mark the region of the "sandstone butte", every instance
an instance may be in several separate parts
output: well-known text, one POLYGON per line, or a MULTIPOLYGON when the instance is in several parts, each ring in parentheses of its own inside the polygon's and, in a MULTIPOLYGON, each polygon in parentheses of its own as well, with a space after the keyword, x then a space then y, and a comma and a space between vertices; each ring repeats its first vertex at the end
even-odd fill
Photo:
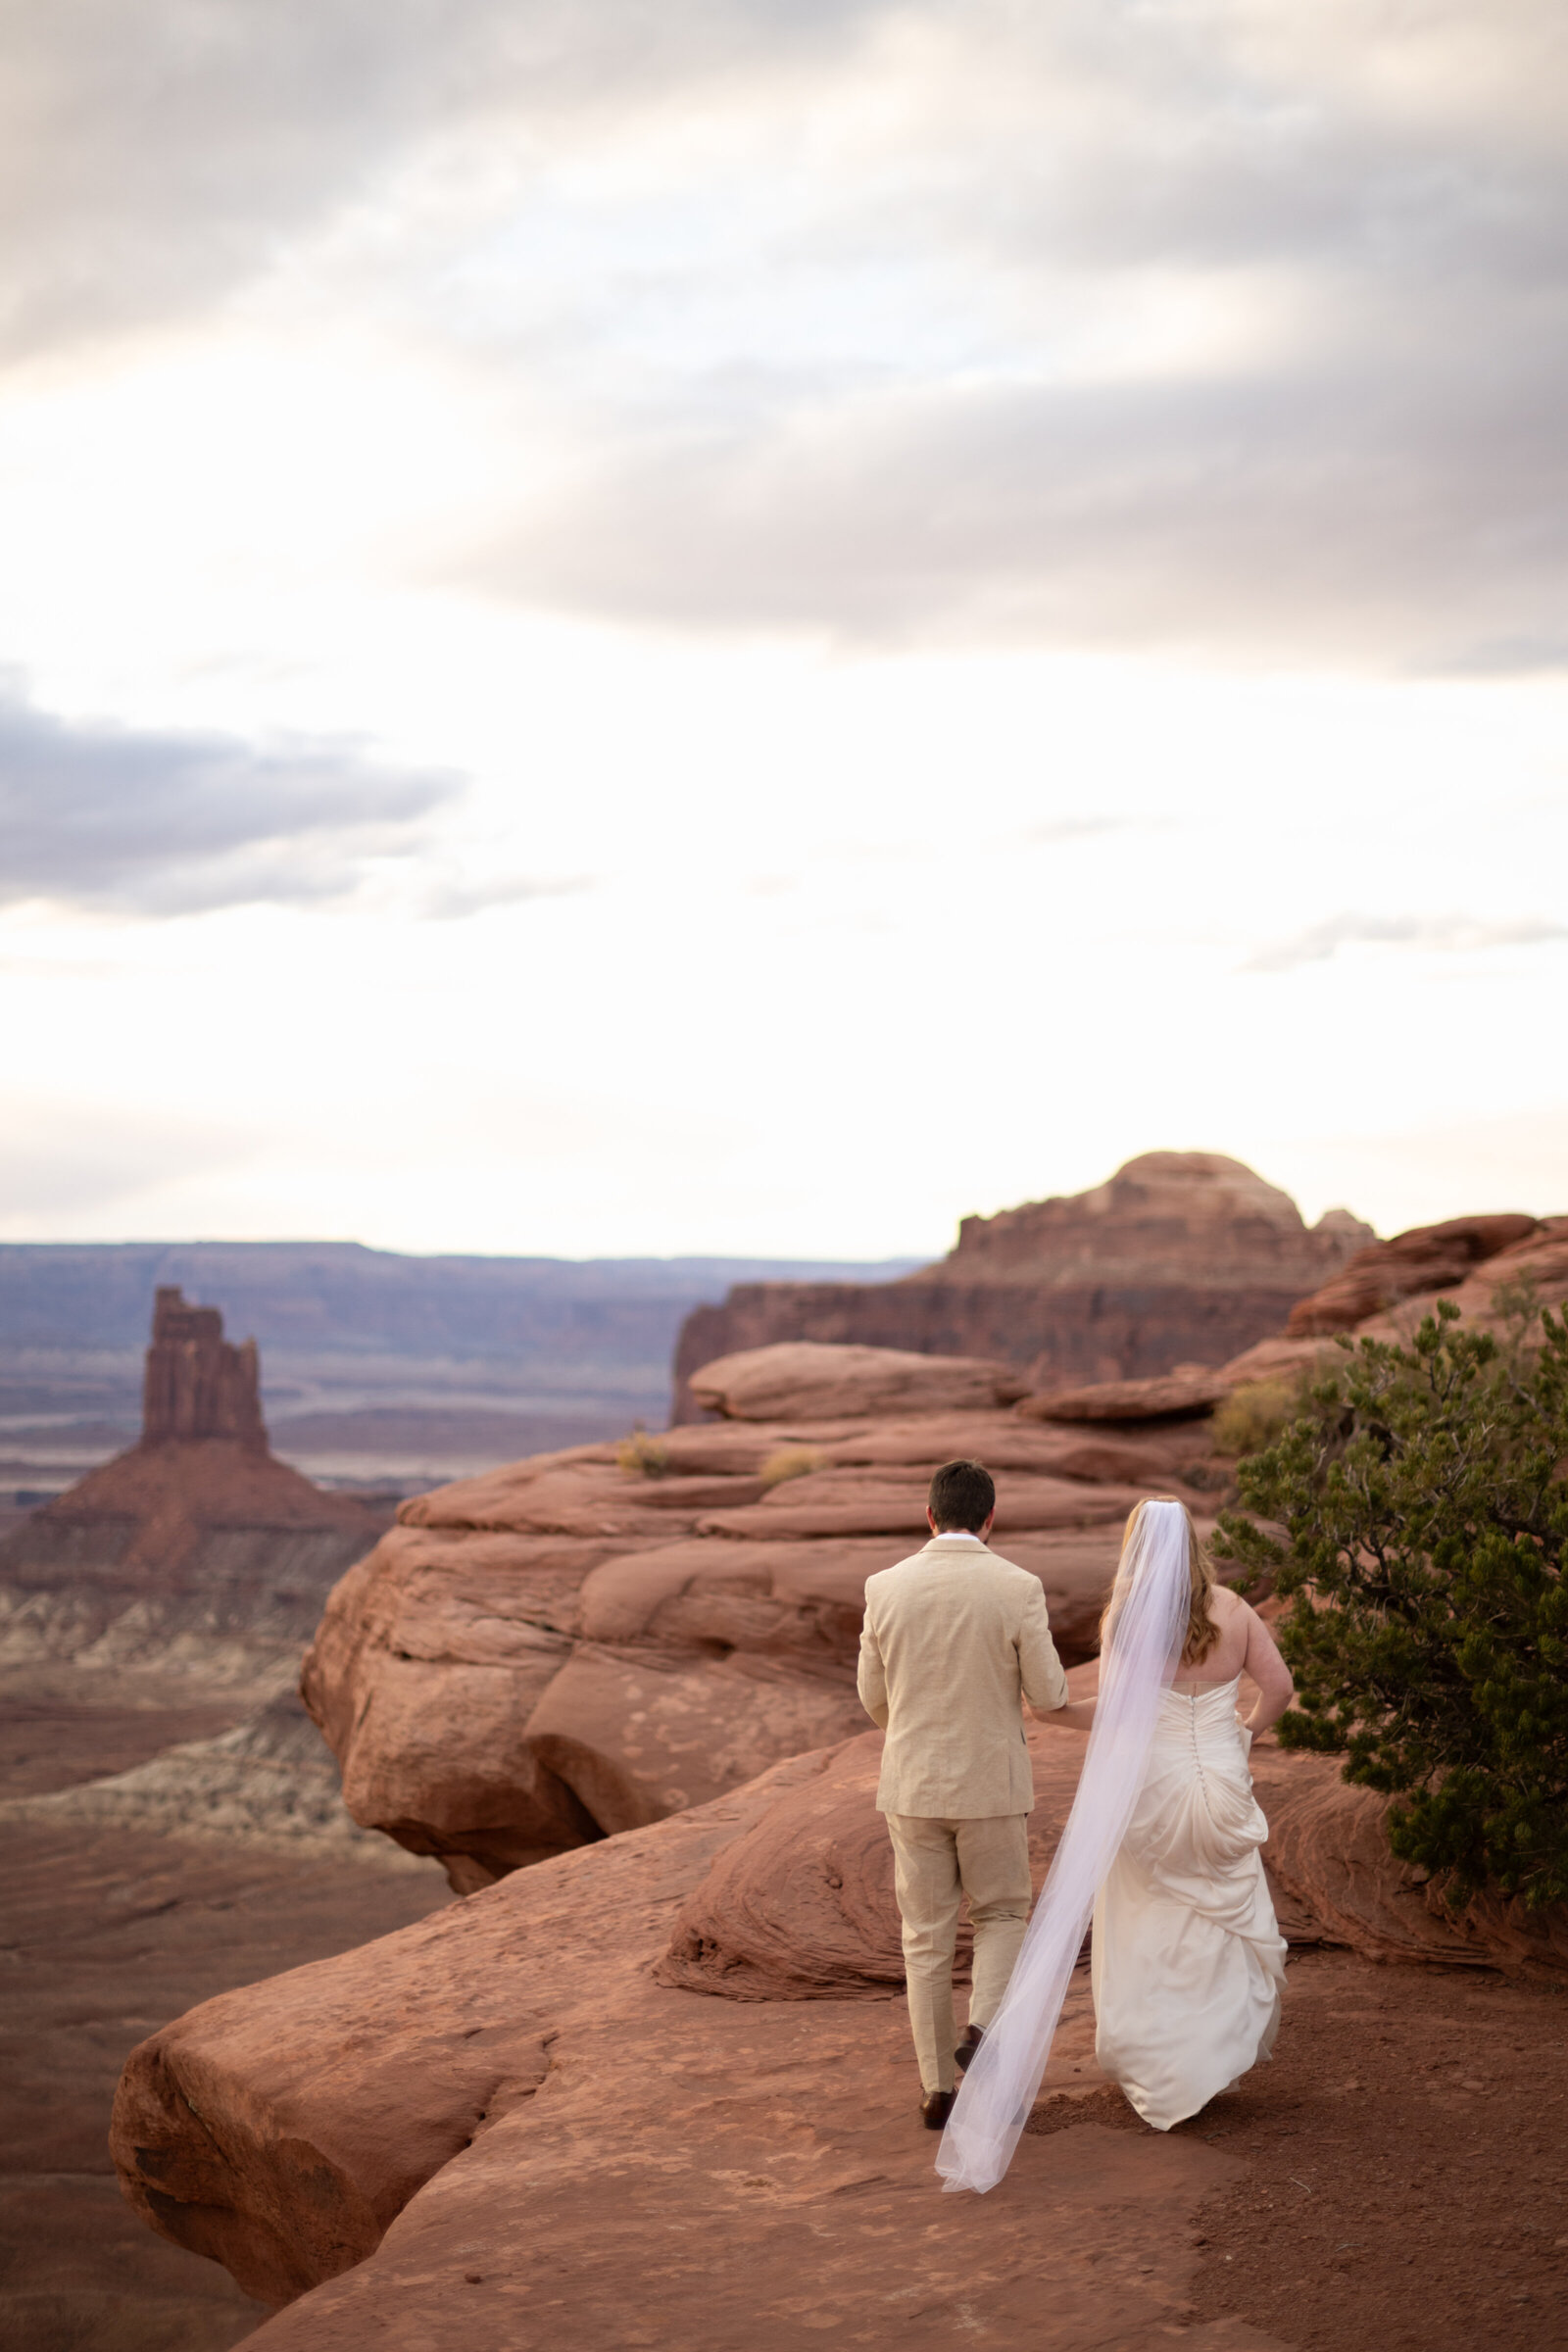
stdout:
POLYGON ((697 1417, 689 1375, 713 1358, 790 1340, 871 1345, 931 1354, 990 1356, 1028 1372, 1033 1388, 1148 1377, 1189 1362, 1218 1363, 1281 1328, 1295 1303, 1340 1271, 1373 1232, 1347 1209, 1333 1209, 1308 1229, 1291 1198, 1237 1161, 1216 1153, 1160 1152, 1136 1157, 1092 1191, 962 1220, 956 1245, 945 1259, 888 1285, 755 1283, 735 1287, 721 1305, 696 1308, 681 1332, 675 1358, 675 1420, 697 1417))
POLYGON ((105 1668, 151 1665, 212 1683, 255 1687, 262 1694, 286 1678, 332 1584, 373 1535, 377 1521, 354 1498, 325 1493, 271 1455, 261 1410, 256 1348, 225 1343, 219 1310, 187 1305, 177 1289, 160 1289, 146 1362, 142 1436, 134 1446, 31 1514, 0 1542, 0 1662, 57 1659, 105 1668))
MULTIPOLYGON (((205 2004, 135 2051, 117 2101, 113 2148, 128 2196, 157 2230, 226 2264, 246 2290, 281 2307, 258 2344, 465 2346, 797 2345, 821 2338, 946 2345, 964 2332, 1034 2342, 1046 2293, 1054 2348, 1155 2340, 1182 2308, 1192 2207, 1226 2176, 1218 2149, 1078 2131, 1025 2138, 1009 2190, 976 2204, 933 2194, 929 2142, 913 2131, 888 1852, 872 1804, 879 1738, 858 1714, 852 1673, 863 1577, 916 1540, 930 1464, 960 1449, 992 1462, 1004 1493, 997 1545, 1042 1577, 1066 1655, 1084 1658, 1126 1508, 1154 1488, 1211 1507, 1220 1481, 1203 1401, 1160 1388, 1100 1419, 1041 1418, 1008 1366, 953 1365, 954 1390, 903 1409, 900 1366, 801 1342, 705 1368, 714 1419, 626 1448, 575 1447, 423 1496, 335 1590, 304 1672, 306 1697, 341 1758, 351 1810, 416 1850, 438 1852, 468 1898, 379 1943, 205 2004), (1075 2268, 1066 2249, 1133 2208, 1154 2258, 1136 2278, 1075 2268), (781 1413, 791 1383, 836 1417, 781 1413)), ((1267 1857, 1287 1934, 1390 1960, 1568 1973, 1568 1922, 1485 1902, 1456 1922, 1388 1854, 1376 1798, 1344 1786, 1334 1764, 1261 1743, 1253 1765, 1272 1832, 1267 1857)), ((1451 1293, 1478 1322, 1498 1318, 1521 1278, 1548 1304, 1568 1298, 1568 1219, 1546 1219, 1471 1267, 1451 1293)), ((1036 1730, 1036 1868, 1043 1868, 1078 1770, 1077 1737, 1036 1730)), ((1075 1992, 1041 2114, 1095 2087, 1085 1991, 1075 1992)), ((1313 1357, 1324 1339, 1277 1340, 1218 1369, 1224 1388, 1313 1357)), ((1228 2325, 1188 2333, 1241 2350, 1228 2325)), ((1415 1314, 1414 1296, 1368 1327, 1415 1314)))

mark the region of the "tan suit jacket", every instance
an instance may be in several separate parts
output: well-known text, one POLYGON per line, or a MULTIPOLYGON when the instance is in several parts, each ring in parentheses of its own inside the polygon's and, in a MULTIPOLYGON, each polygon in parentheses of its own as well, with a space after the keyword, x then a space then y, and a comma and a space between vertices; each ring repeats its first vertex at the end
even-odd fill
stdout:
POLYGON ((876 1801, 883 1813, 953 1819, 978 1819, 1031 1811, 1035 1797, 1019 1698, 1047 1711, 1066 1702, 1066 1682, 1052 1637, 1040 1580, 979 1544, 937 1541, 912 1557, 867 1579, 858 1683, 861 1703, 887 1734, 876 1801))

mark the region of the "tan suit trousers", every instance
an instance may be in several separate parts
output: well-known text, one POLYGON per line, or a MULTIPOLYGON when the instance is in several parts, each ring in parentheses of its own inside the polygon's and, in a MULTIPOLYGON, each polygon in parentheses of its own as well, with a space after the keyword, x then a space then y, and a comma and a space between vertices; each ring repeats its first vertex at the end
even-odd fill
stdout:
POLYGON ((951 2090, 956 2082, 953 1970, 960 1898, 967 1894, 974 1933, 974 1959, 968 2022, 983 2028, 993 2017, 1008 1982, 1025 1932, 1031 1901, 1026 1813, 975 1819, 947 1819, 886 1814, 894 1853, 910 2023, 924 2091, 951 2090))

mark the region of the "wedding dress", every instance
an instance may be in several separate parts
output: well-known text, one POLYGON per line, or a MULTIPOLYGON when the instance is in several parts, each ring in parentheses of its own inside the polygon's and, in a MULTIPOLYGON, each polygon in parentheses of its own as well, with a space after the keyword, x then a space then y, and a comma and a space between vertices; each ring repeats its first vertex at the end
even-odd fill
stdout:
POLYGON ((1168 2130, 1270 2052, 1276 2027, 1284 1957, 1258 1853, 1267 1829, 1252 1796, 1244 1737, 1235 1715, 1237 1681, 1192 1695, 1174 1690, 1191 1606, 1188 1517, 1177 1501, 1152 1498, 1132 1514, 1105 1620, 1099 1691, 1080 1786, 1005 1993, 963 2078, 935 2161, 947 2189, 985 2192, 1004 2175, 1040 2084, 1071 1974, 1094 1914, 1093 1969, 1100 2062, 1151 2124, 1168 2130))
POLYGON ((1196 1694, 1166 1689, 1161 1695, 1142 1789, 1094 1907, 1092 1964, 1098 2062, 1148 2123, 1163 2131, 1195 2113, 1271 2053, 1278 2027, 1286 1947, 1278 1930, 1259 1855, 1268 1827, 1252 1793, 1248 1765, 1249 1738, 1236 1717, 1238 1679, 1196 1694))

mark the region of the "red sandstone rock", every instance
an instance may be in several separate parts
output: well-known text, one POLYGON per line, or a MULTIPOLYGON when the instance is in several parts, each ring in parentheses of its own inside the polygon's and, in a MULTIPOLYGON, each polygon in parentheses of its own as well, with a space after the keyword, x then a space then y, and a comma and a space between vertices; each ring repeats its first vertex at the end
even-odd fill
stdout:
POLYGON ((1568 1906, 1531 1912, 1518 1902, 1487 1897, 1456 1916, 1448 1911, 1428 1873, 1400 1864, 1390 1850, 1384 1825, 1385 1799, 1344 1781, 1339 1759, 1284 1750, 1271 1740, 1256 1744, 1252 1759, 1253 1782, 1271 1828, 1265 1858, 1272 1873, 1317 1918, 1326 1936, 1372 1959, 1490 1967, 1568 1976, 1568 1906))
POLYGON ((776 1422, 789 1415, 821 1421, 907 1412, 982 1410, 1013 1402, 1025 1386, 1007 1366, 975 1358, 939 1356, 869 1347, 828 1346, 803 1341, 723 1356, 691 1372, 689 1386, 696 1405, 730 1419, 776 1422))
POLYGON ((840 1544, 815 1542, 739 1543, 701 1539, 619 1556, 593 1570, 582 1585, 579 1606, 580 1631, 587 1641, 622 1642, 664 1634, 673 1642, 720 1643, 764 1652, 834 1659, 852 1666, 857 1656, 865 1578, 888 1564, 888 1545, 881 1541, 840 1544))
POLYGON ((186 1307, 176 1290, 161 1290, 146 1373, 146 1423, 137 1444, 30 1515, 0 1542, 0 1620, 8 1657, 66 1656, 99 1664, 155 1663, 218 1681, 274 1680, 308 1637, 333 1580, 373 1536, 377 1523, 357 1500, 323 1492, 270 1454, 259 1411, 256 1350, 224 1344, 218 1310, 186 1307))
MULTIPOLYGON (((157 2230, 227 2264, 248 2291, 271 2302, 305 2298, 261 2328, 258 2349, 504 2352, 567 2331, 578 2352, 678 2342, 705 2352, 840 2338, 941 2348, 966 2331, 979 2280, 988 2324, 1006 2341, 1031 2341, 1044 2304, 1055 2352, 1095 2352, 1108 2340, 1142 2342, 1172 2320, 1187 2295, 1193 2209, 1235 2166, 1221 2149, 1095 2129, 1022 2142, 1005 2197, 944 2199, 917 2121, 906 2017, 889 1984, 844 1999, 714 2001, 653 1981, 676 1912, 727 1842, 834 1759, 799 1758, 718 1803, 543 1865, 379 1943, 205 2004, 134 2052, 117 2101, 113 2150, 129 2197, 157 2230), (1125 2229, 1137 2212, 1142 2277, 1082 2276, 1081 2248, 1125 2229)), ((1048 2085, 1095 2082, 1083 1988, 1075 1987, 1048 2085)))
POLYGON ((1080 1196, 1051 1198, 991 1216, 963 1218, 956 1247, 943 1265, 906 1278, 911 1283, 944 1278, 1013 1282, 1026 1277, 1067 1287, 1085 1279, 1108 1284, 1199 1279, 1219 1288, 1284 1287, 1340 1266, 1358 1241, 1371 1239, 1371 1229, 1342 1210, 1330 1212, 1317 1229, 1307 1230, 1292 1199, 1240 1162, 1216 1153, 1156 1152, 1129 1160, 1105 1183, 1080 1196))
POLYGON ((609 1448, 588 1446, 422 1496, 331 1595, 301 1677, 302 1693, 339 1760, 352 1816, 419 1853, 439 1853, 460 1888, 743 1782, 775 1758, 859 1729, 853 1678, 866 1577, 923 1542, 925 1482, 939 1457, 1000 1446, 1024 1463, 1059 1459, 1069 1478, 1003 1470, 999 1544, 1042 1580, 1059 1642, 1070 1659, 1093 1647, 1125 1516, 1143 1488, 1102 1475, 1144 1467, 1102 1438, 1035 1434, 994 1410, 891 1423, 753 1425, 753 1447, 733 1454, 735 1510, 691 1521, 691 1481, 626 1477, 609 1448), (828 1450, 862 1456, 760 1492, 756 1466, 805 1430, 826 1431, 828 1450), (548 1537, 521 1530, 541 1518, 612 1533, 548 1537), (684 1488, 680 1510, 647 1511, 644 1494, 684 1488), (572 1479, 579 1503, 561 1500, 572 1479), (544 1489, 548 1511, 528 1504, 544 1489))
POLYGON ((1211 1371, 1187 1371, 1151 1379, 1091 1385, 1026 1396, 1014 1409, 1020 1417, 1045 1422, 1134 1422, 1189 1419, 1205 1415, 1227 1393, 1226 1383, 1211 1371))
POLYGON ((462 1890, 599 1833, 568 1788, 541 1764, 525 1734, 533 1708, 571 1653, 579 1589, 586 1575, 616 1550, 612 1542, 395 1527, 333 1590, 301 1674, 302 1694, 342 1767, 345 1801, 361 1826, 382 1830, 413 1850, 439 1854, 462 1890))
MULTIPOLYGON (((441 1853, 459 1886, 730 1787, 794 1747, 843 1736, 859 1722, 850 1689, 865 1576, 923 1541, 925 1486, 936 1461, 965 1452, 993 1462, 1001 1485, 997 1547, 1041 1577, 1058 1641, 1069 1660, 1093 1650, 1124 1515, 1147 1491, 1177 1492, 1200 1509, 1209 1442, 1200 1421, 1035 1423, 988 1406, 855 1418, 821 1417, 823 1348, 773 1351, 762 1367, 784 1420, 687 1427, 643 1450, 649 1476, 623 1466, 612 1446, 579 1447, 511 1467, 406 1505, 404 1522, 333 1595, 305 1672, 306 1696, 339 1757, 353 1814, 418 1851, 441 1853), (782 1452, 821 1464, 768 1486, 782 1452)), ((1218 1375, 1069 1399, 1069 1408, 1163 1410, 1314 1359, 1325 1344, 1277 1340, 1218 1375)), ((1549 1227, 1492 1264, 1550 1272, 1565 1238, 1549 1227)), ((915 1359, 921 1375, 952 1370, 915 1359)), ((742 1385, 758 1365, 732 1367, 742 1385)))
MULTIPOLYGON (((710 1516, 699 1522, 700 1532, 716 1537, 738 1538, 774 1536, 841 1538, 884 1534, 914 1546, 926 1539, 927 1479, 895 1482, 846 1469, 820 1472, 777 1487, 759 1504, 710 1516)), ((995 1541, 1001 1546, 1010 1535, 1027 1530, 1084 1527, 1124 1518, 1140 1497, 1137 1489, 1048 1477, 1010 1476, 999 1488, 995 1541)))
MULTIPOLYGON (((874 1807, 882 1736, 869 1732, 832 1754, 819 1774, 793 1782, 717 1859, 682 1906, 659 1979, 747 2001, 844 1997, 902 1981, 900 1933, 890 1851, 874 1807)), ((1338 1759, 1287 1752, 1267 1738, 1254 1745, 1253 1777, 1271 1831, 1264 1857, 1291 1940, 1340 1942, 1372 1959, 1473 1966, 1523 1965, 1568 1978, 1568 1906, 1533 1916, 1520 1904, 1476 1906, 1460 1920, 1448 1915, 1421 1874, 1398 1863, 1388 1847, 1383 1799, 1344 1782, 1338 1759)), ((1033 1724, 1027 1727, 1037 1803, 1029 1822, 1032 1871, 1038 1891, 1074 1797, 1086 1741, 1083 1735, 1033 1724)), ((1075 1697, 1094 1690, 1099 1668, 1091 1662, 1070 1677, 1075 1697)))
POLYGON ((541 1456, 415 1497, 401 1506, 398 1519, 408 1527, 478 1529, 539 1535, 616 1537, 677 1533, 702 1511, 748 1489, 747 1500, 762 1493, 760 1482, 717 1475, 656 1477, 627 1474, 605 1447, 582 1447, 569 1456, 541 1456))
MULTIPOLYGON (((825 1758, 822 1771, 781 1791, 745 1835, 726 1847, 681 1908, 668 1948, 655 1972, 660 1981, 748 2001, 866 1996, 903 1984, 904 1969, 891 1848, 875 1800, 883 1735, 871 1730, 825 1758)), ((1087 1739, 1029 1726, 1037 1806, 1030 1819, 1031 1865, 1037 1891, 1072 1802, 1087 1739)), ((1094 1682, 1093 1669, 1075 1685, 1080 1696, 1094 1682)), ((960 1976, 967 1966, 967 1929, 960 1948, 960 1976)))
POLYGON ((653 1443, 665 1458, 670 1471, 678 1475, 759 1476, 774 1455, 787 1448, 819 1449, 865 1429, 865 1424, 852 1419, 803 1420, 757 1426, 743 1421, 692 1423, 662 1431, 653 1443))
POLYGON ((943 1461, 967 1453, 1003 1479, 1013 1472, 1094 1482, 1158 1483, 1180 1475, 1182 1465, 1208 1454, 1207 1438, 1183 1428, 1136 1429, 1031 1427, 1022 1419, 1030 1400, 1026 1398, 1008 1414, 920 1416, 899 1421, 858 1426, 812 1448, 828 1466, 905 1467, 931 1472, 943 1461))
POLYGON ((1290 1338, 1311 1338, 1348 1331, 1406 1298, 1454 1289, 1479 1264, 1528 1240, 1538 1229, 1538 1220, 1520 1213, 1465 1217, 1411 1230, 1359 1250, 1340 1272, 1293 1309, 1285 1331, 1290 1338))
POLYGON ((804 1671, 741 1648, 719 1657, 653 1651, 615 1651, 583 1643, 545 1689, 527 1723, 527 1744, 544 1767, 572 1790, 591 1819, 609 1833, 636 1828, 705 1802, 756 1777, 778 1759, 835 1742, 856 1732, 865 1719, 848 1669, 804 1671))
POLYGON ((142 1446, 225 1438, 261 1453, 267 1451, 267 1436, 261 1413, 258 1352, 253 1339, 236 1348, 224 1341, 220 1310, 187 1305, 178 1287, 159 1287, 156 1292, 152 1342, 145 1359, 142 1446))
MULTIPOLYGON (((915 2120, 886 1838, 873 1807, 877 1735, 793 1760, 711 1804, 544 1864, 375 1944, 204 2004, 133 2052, 117 2101, 112 2149, 129 2199, 165 2235, 225 2263, 245 2289, 271 2302, 305 2298, 255 2337, 261 2352, 455 2345, 503 2352, 555 2328, 563 2309, 582 2352, 678 2340, 708 2352, 818 2338, 951 2344, 981 2291, 988 2325, 1023 2342, 1046 2296, 1057 2352, 1153 2340, 1180 2314, 1109 2267, 1074 2297, 1071 2267, 1052 2277, 1053 2247, 1081 2253, 1088 2226, 1124 2243, 1130 2202, 1148 2246, 1147 2160, 1168 2195, 1189 2165, 1227 2162, 1200 2136, 1078 2131, 1021 2142, 1005 2193, 979 2201, 942 2198, 915 2120)), ((1410 1899, 1367 1829, 1365 1799, 1337 1786, 1325 1759, 1281 1756, 1258 1743, 1257 1782, 1274 1830, 1268 1860, 1329 1908, 1326 1932, 1383 1956, 1467 1965, 1487 1951, 1410 1899), (1356 1821, 1352 1850, 1326 1826, 1346 1802, 1356 1821)), ((1037 1875, 1068 1801, 1082 1737, 1035 1726, 1037 1875)), ((1046 2092, 1094 2082, 1082 1987, 1072 1995, 1046 2092)))
MULTIPOLYGON (((1496 1217, 1454 1221, 1463 1229, 1525 1224, 1531 1229, 1521 1238, 1484 1259, 1465 1278, 1443 1288, 1470 1327, 1496 1332, 1506 1324, 1510 1297, 1521 1283, 1528 1286, 1540 1306, 1559 1307, 1568 1302, 1568 1217, 1527 1220, 1496 1217)), ((1263 1341, 1222 1366, 1215 1376, 1230 1390, 1258 1380, 1288 1384, 1321 1364, 1332 1366, 1340 1357, 1339 1338, 1374 1338, 1405 1344, 1435 1303, 1432 1293, 1410 1294, 1396 1306, 1368 1316, 1348 1333, 1294 1338, 1283 1336, 1263 1341)))
POLYGON ((1321 1362, 1333 1362, 1336 1352, 1332 1342, 1271 1338, 1260 1342, 1220 1367, 1215 1377, 1224 1383, 1227 1392, 1257 1383, 1274 1383, 1288 1388, 1304 1375, 1310 1374, 1321 1362))
MULTIPOLYGON (((1447 1293, 1469 1326, 1496 1333, 1509 1322, 1512 1302, 1524 1289, 1533 1297, 1536 1306, 1561 1309, 1568 1301, 1568 1216, 1542 1219, 1531 1234, 1489 1257, 1447 1293)), ((1399 1308, 1373 1318, 1358 1328, 1358 1336, 1404 1338, 1430 1307, 1430 1302, 1411 1299, 1399 1308)))
POLYGON ((882 1285, 760 1284, 736 1286, 721 1306, 698 1307, 686 1321, 676 1351, 674 1419, 694 1417, 688 1377, 710 1359, 785 1342, 869 1345, 938 1355, 987 1357, 1035 1367, 1030 1386, 1041 1388, 1163 1374, 1182 1362, 1221 1363, 1280 1327, 1296 1300, 1339 1269, 1372 1231, 1345 1210, 1332 1210, 1309 1232, 1290 1200, 1237 1162, 1212 1153, 1152 1153, 1128 1164, 1106 1183, 1080 1197, 1032 1203, 993 1218, 964 1220, 957 1247, 946 1259, 901 1281, 882 1285))
MULTIPOLYGON (((647 1476, 604 1446, 546 1455, 419 1498, 331 1597, 304 1670, 302 1690, 339 1760, 353 1817, 417 1851, 441 1854, 460 1888, 588 1838, 646 1822, 737 1784, 793 1749, 838 1739, 860 1726, 852 1687, 866 1576, 924 1542, 926 1484, 938 1461, 963 1452, 993 1461, 1001 1481, 997 1543, 1042 1580, 1057 1637, 1069 1660, 1093 1648, 1126 1513, 1150 1487, 1169 1492, 1206 1442, 1183 1430, 1121 1440, 1103 1431, 1031 1429, 995 1405, 908 1414, 891 1420, 795 1418, 688 1427, 640 1449, 647 1476), (823 1465, 767 1486, 781 1453, 823 1465)), ((820 1349, 805 1349, 764 1368, 789 1409, 804 1407, 821 1387, 820 1349)), ((914 1358, 920 1380, 952 1371, 914 1358)))

